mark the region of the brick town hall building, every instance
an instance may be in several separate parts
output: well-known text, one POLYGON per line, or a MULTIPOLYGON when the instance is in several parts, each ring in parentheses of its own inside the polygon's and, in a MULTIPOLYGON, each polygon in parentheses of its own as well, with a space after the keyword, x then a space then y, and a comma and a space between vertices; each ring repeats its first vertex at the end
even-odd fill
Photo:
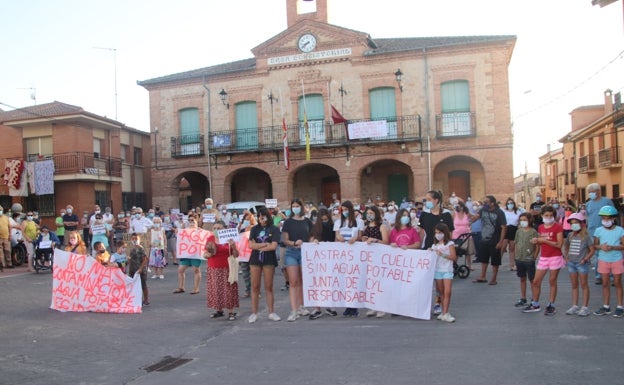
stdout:
POLYGON ((312 1, 313 12, 298 13, 299 0, 286 0, 288 28, 253 48, 251 58, 137 82, 149 91, 151 131, 156 148, 152 162, 153 202, 163 207, 179 207, 183 210, 199 205, 208 196, 221 203, 276 198, 283 207, 294 197, 327 204, 335 199, 364 203, 369 199, 400 200, 404 197, 419 198, 430 189, 439 189, 447 196, 453 191, 460 197, 472 196, 479 199, 487 193, 504 199, 513 192, 512 138, 509 106, 508 67, 516 40, 516 36, 478 36, 391 38, 377 39, 365 33, 327 23, 327 0, 312 1), (285 169, 282 118, 286 122, 291 167, 285 169), (331 105, 348 120, 349 134, 344 123, 333 123, 331 105), (310 160, 306 160, 306 117, 308 124, 310 160))

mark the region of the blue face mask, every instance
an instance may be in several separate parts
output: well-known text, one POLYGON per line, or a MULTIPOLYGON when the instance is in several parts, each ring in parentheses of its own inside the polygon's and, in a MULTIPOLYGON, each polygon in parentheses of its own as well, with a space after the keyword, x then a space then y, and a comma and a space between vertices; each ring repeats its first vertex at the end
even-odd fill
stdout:
POLYGON ((291 210, 289 209, 288 209, 286 211, 285 209, 285 214, 288 218, 291 214, 291 210))
POLYGON ((596 192, 589 192, 589 194, 588 195, 590 200, 595 200, 597 196, 596 192))
POLYGON ((554 207, 555 209, 559 208, 559 204, 557 203, 553 203, 552 207, 553 205, 553 209, 554 207))
POLYGON ((292 213, 295 215, 299 215, 301 212, 301 207, 292 207, 292 213))
POLYGON ((206 205, 206 209, 210 210, 211 208, 212 210, 212 205, 206 205))
POLYGON ((246 228, 247 227, 251 224, 250 223, 248 220, 247 220, 243 221, 243 222, 242 226, 246 228))
POLYGON ((431 209, 435 206, 433 201, 427 201, 425 202, 425 206, 427 209, 431 209))
POLYGON ((509 203, 508 205, 507 203, 507 207, 510 211, 511 210, 514 208, 514 204, 513 203, 509 203))
POLYGON ((342 211, 342 213, 343 217, 347 218, 349 215, 349 211, 342 211))
POLYGON ((404 216, 402 216, 400 220, 403 225, 407 225, 410 221, 410 217, 404 216))

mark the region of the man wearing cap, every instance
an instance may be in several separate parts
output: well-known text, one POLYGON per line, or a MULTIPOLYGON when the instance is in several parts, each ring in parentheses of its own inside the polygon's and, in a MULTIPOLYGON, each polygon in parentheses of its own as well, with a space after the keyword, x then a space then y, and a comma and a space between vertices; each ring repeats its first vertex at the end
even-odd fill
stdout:
MULTIPOLYGON (((601 189, 599 183, 591 183, 586 188, 588 195, 588 200, 585 205, 588 234, 593 237, 596 229, 602 226, 602 220, 599 214, 600 209, 605 206, 609 206, 614 207, 612 200, 601 196, 601 189)), ((597 271, 598 258, 595 258, 594 262, 595 276, 595 285, 602 285, 602 280, 601 276, 597 271)))
POLYGON ((0 264, 0 271, 2 271, 4 267, 10 268, 14 267, 12 265, 11 254, 10 233, 9 218, 4 214, 2 206, 0 206, 0 264))
POLYGON ((213 202, 212 198, 205 198, 205 208, 201 212, 200 220, 202 229, 212 231, 213 224, 217 221, 221 220, 221 217, 219 211, 213 207, 213 202))

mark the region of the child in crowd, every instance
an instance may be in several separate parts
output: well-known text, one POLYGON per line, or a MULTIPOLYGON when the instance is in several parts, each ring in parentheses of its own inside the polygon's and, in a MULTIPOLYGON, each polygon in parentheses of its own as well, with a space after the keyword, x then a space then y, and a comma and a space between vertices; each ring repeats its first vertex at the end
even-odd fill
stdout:
POLYGON ((549 303, 545 310, 545 315, 552 316, 556 313, 555 303, 557 292, 557 279, 559 271, 565 264, 561 249, 563 242, 563 229, 561 225, 555 221, 555 210, 551 205, 546 205, 541 207, 541 216, 543 223, 539 225, 538 230, 539 237, 531 239, 531 243, 540 246, 541 252, 537 267, 535 277, 532 283, 532 303, 522 311, 528 313, 541 311, 539 300, 541 289, 541 283, 547 273, 550 272, 549 278, 550 292, 549 303))
POLYGON ((158 217, 153 218, 153 226, 150 232, 150 244, 149 267, 156 273, 150 278, 155 279, 159 278, 164 280, 164 276, 163 272, 166 265, 166 258, 165 250, 167 250, 166 241, 167 241, 165 231, 162 227, 162 220, 158 217))
POLYGON ((140 277, 142 289, 143 305, 145 306, 149 305, 149 295, 148 288, 146 283, 148 258, 141 244, 140 238, 137 233, 132 233, 131 238, 132 245, 129 251, 128 270, 128 275, 133 278, 135 273, 138 273, 140 277))
POLYGON ((125 273, 126 269, 127 257, 125 253, 125 249, 126 243, 122 240, 117 240, 115 243, 115 253, 111 254, 110 263, 116 265, 125 273))
POLYGON ((455 246, 451 238, 450 232, 445 223, 439 223, 435 225, 434 235, 435 240, 431 248, 438 256, 434 276, 436 285, 436 289, 442 300, 442 312, 436 319, 451 323, 456 320, 449 312, 449 308, 451 296, 453 275, 454 275, 453 263, 457 258, 455 251, 455 246))
POLYGON ((563 251, 571 281, 572 293, 572 306, 565 313, 569 315, 588 316, 591 312, 588 310, 589 296, 588 275, 591 259, 594 254, 593 242, 585 226, 585 217, 579 213, 570 214, 567 220, 571 231, 568 235, 565 241, 563 251), (583 306, 579 308, 579 280, 583 293, 583 306))
POLYGON ((100 241, 96 241, 93 245, 94 252, 95 254, 95 258, 97 262, 105 266, 109 265, 110 258, 110 254, 108 252, 104 243, 100 241))
POLYGON ((527 307, 527 301, 526 292, 527 286, 527 277, 530 285, 533 281, 535 276, 535 263, 539 250, 536 244, 531 243, 531 239, 537 238, 538 234, 533 226, 531 214, 525 212, 520 214, 518 218, 519 229, 516 232, 514 240, 515 244, 515 258, 516 274, 520 279, 520 298, 515 305, 517 307, 527 307))
POLYGON ((613 283, 616 289, 616 294, 617 306, 613 316, 617 318, 624 316, 623 299, 622 276, 624 269, 622 258, 622 250, 624 250, 624 229, 615 224, 615 220, 619 215, 617 210, 612 206, 605 206, 600 209, 598 213, 601 218, 601 222, 602 226, 596 229, 594 233, 594 246, 598 254, 598 263, 597 272, 601 274, 602 282, 603 305, 597 310, 592 313, 597 316, 602 316, 611 313, 610 302, 610 285, 609 275, 612 274, 614 279, 613 283))

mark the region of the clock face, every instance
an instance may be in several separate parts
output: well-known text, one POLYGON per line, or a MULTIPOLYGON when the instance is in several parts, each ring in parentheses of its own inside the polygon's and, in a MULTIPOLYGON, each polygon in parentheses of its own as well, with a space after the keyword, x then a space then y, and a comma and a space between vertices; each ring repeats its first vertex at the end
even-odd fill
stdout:
POLYGON ((311 34, 304 34, 299 38, 298 43, 298 48, 303 52, 310 52, 314 50, 317 42, 315 37, 311 34))

